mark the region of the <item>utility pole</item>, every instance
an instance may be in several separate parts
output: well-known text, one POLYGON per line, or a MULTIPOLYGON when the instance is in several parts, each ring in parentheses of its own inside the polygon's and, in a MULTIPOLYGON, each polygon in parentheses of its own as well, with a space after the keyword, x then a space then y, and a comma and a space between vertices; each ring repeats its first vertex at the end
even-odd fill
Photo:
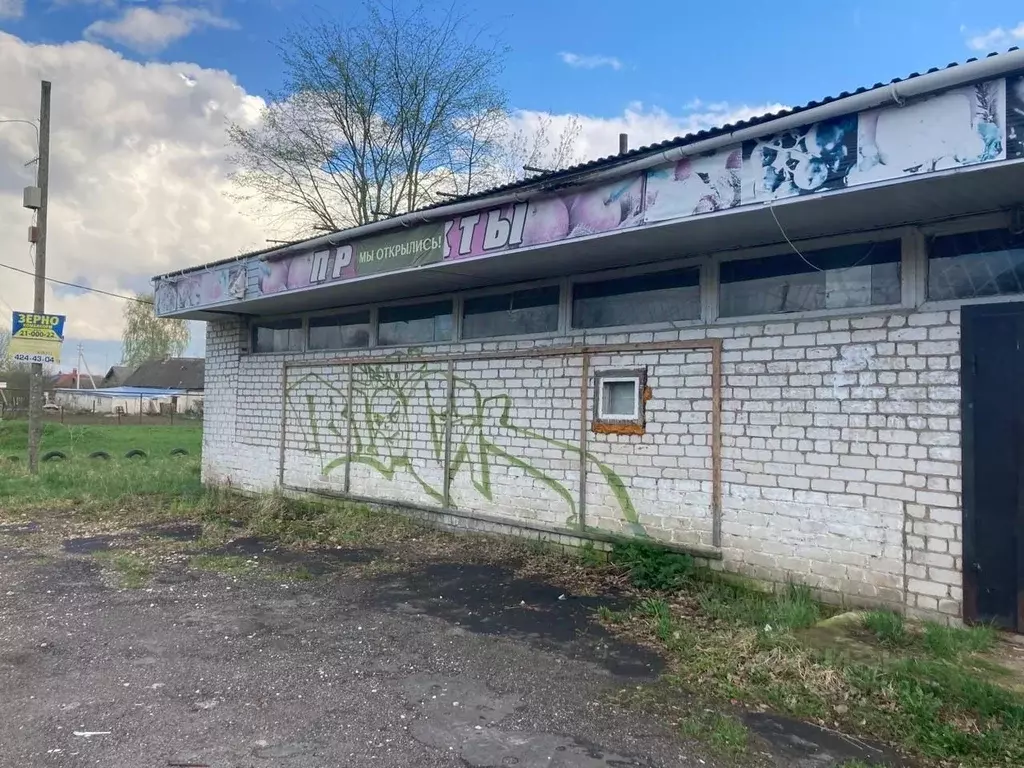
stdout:
MULTIPOLYGON (((45 290, 49 157, 50 127, 50 104, 51 82, 43 80, 41 84, 37 185, 40 190, 40 204, 37 214, 37 234, 35 268, 34 302, 33 313, 45 314, 45 290)), ((29 443, 29 469, 32 474, 38 473, 39 446, 42 430, 43 396, 43 367, 41 363, 33 363, 31 367, 29 443)))

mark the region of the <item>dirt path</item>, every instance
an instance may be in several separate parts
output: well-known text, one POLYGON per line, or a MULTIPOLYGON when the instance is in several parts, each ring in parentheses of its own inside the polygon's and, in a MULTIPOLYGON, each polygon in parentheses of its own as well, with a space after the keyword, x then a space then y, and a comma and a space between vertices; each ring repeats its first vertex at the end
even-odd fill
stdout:
MULTIPOLYGON (((185 766, 380 767, 663 768, 678 766, 839 765, 843 756, 781 729, 775 747, 763 742, 737 759, 722 758, 703 745, 683 741, 671 724, 635 708, 615 705, 614 692, 656 680, 664 667, 653 651, 615 639, 593 617, 603 598, 577 596, 499 565, 426 562, 380 574, 359 566, 378 555, 372 550, 334 550, 330 561, 309 560, 312 579, 292 580, 261 572, 241 577, 195 570, 172 550, 189 548, 190 529, 180 529, 162 563, 140 589, 121 589, 93 552, 119 546, 117 538, 68 538, 57 551, 32 548, 29 542, 46 534, 46 524, 0 530, 0 766, 185 766)), ((238 552, 260 545, 243 539, 238 552)))

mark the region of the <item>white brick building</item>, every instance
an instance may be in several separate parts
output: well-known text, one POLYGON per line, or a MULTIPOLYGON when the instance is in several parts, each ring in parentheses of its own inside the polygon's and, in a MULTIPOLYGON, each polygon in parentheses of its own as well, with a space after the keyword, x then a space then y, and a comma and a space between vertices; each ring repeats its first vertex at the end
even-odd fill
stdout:
POLYGON ((884 604, 935 617, 993 620, 1024 630, 1016 599, 1024 581, 1024 460, 1024 383, 1024 270, 1024 77, 1024 54, 1014 52, 536 178, 403 217, 156 279, 159 313, 208 320, 204 480, 254 491, 304 491, 409 506, 446 523, 576 539, 638 536, 664 542, 756 579, 803 582, 835 599, 884 604))

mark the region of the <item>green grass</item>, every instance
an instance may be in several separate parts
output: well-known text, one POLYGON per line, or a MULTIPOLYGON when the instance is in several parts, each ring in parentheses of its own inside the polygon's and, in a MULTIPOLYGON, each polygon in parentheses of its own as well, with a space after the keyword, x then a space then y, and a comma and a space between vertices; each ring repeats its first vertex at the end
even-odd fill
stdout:
POLYGON ((808 588, 796 585, 790 585, 782 591, 773 593, 764 592, 716 577, 703 585, 697 593, 700 606, 708 617, 721 621, 742 623, 767 632, 793 630, 811 626, 823 618, 823 606, 813 599, 808 588))
POLYGON ((231 575, 240 575, 252 573, 257 566, 256 562, 249 558, 237 555, 213 554, 194 555, 189 562, 191 567, 197 570, 202 570, 231 575))
POLYGON ((615 626, 660 640, 672 660, 672 683, 717 708, 734 705, 767 709, 796 717, 839 724, 843 729, 897 745, 929 762, 976 767, 1024 765, 1024 694, 1001 684, 994 662, 976 655, 993 647, 997 637, 991 628, 953 628, 930 624, 912 626, 890 611, 870 611, 861 621, 868 635, 889 653, 855 657, 844 655, 838 646, 824 649, 802 644, 799 630, 811 626, 830 611, 814 602, 808 590, 792 586, 771 595, 716 576, 695 574, 670 603, 657 597, 640 600, 627 617, 604 613, 600 618, 615 626))
POLYGON ((951 627, 930 623, 924 625, 923 645, 930 654, 938 658, 954 660, 966 654, 985 652, 993 647, 997 638, 997 631, 991 626, 959 627, 951 627))
POLYGON ((147 584, 153 572, 152 566, 142 558, 137 555, 126 553, 98 553, 95 557, 118 575, 120 586, 124 588, 133 589, 141 588, 147 584))
MULTIPOLYGON (((201 447, 202 423, 189 423, 174 426, 154 425, 64 425, 52 423, 45 423, 41 441, 41 451, 59 450, 74 458, 86 458, 92 451, 105 450, 117 459, 121 457, 130 449, 140 449, 146 451, 151 458, 167 455, 174 447, 185 447, 193 456, 198 455, 201 447)), ((27 421, 0 421, 0 460, 13 455, 19 456, 21 461, 27 460, 28 431, 27 421)))
POLYGON ((862 618, 863 625, 881 644, 892 647, 908 645, 909 639, 904 619, 900 614, 886 610, 873 610, 865 613, 862 618))
POLYGON ((997 640, 997 630, 988 626, 964 627, 952 627, 930 622, 923 623, 919 629, 911 630, 902 616, 890 610, 874 610, 865 612, 862 618, 862 625, 878 643, 889 648, 900 648, 907 652, 942 660, 955 661, 970 655, 989 651, 997 640))
POLYGON ((68 459, 41 463, 38 476, 30 476, 26 466, 27 426, 25 422, 0 421, 0 502, 9 507, 54 502, 70 505, 91 501, 110 501, 132 497, 158 495, 184 502, 198 498, 202 493, 199 470, 202 435, 201 428, 194 426, 45 425, 40 451, 61 450, 68 459), (132 449, 144 450, 149 459, 125 459, 123 454, 132 449), (91 452, 103 450, 113 457, 108 460, 87 458, 91 452), (169 452, 178 446, 190 452, 187 457, 170 457, 169 452), (20 461, 12 462, 6 458, 12 455, 20 456, 20 461))
POLYGON ((743 754, 748 750, 749 732, 745 725, 736 718, 708 710, 690 713, 680 722, 680 732, 683 737, 707 744, 717 753, 732 756, 743 754))

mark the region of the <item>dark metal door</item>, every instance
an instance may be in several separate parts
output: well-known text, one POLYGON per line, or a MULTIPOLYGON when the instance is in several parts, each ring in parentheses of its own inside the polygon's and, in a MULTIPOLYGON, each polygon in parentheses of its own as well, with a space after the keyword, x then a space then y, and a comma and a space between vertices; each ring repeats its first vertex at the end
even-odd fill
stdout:
POLYGON ((964 493, 964 616, 967 621, 988 622, 1024 633, 1024 303, 964 307, 962 313, 962 366, 964 493))

